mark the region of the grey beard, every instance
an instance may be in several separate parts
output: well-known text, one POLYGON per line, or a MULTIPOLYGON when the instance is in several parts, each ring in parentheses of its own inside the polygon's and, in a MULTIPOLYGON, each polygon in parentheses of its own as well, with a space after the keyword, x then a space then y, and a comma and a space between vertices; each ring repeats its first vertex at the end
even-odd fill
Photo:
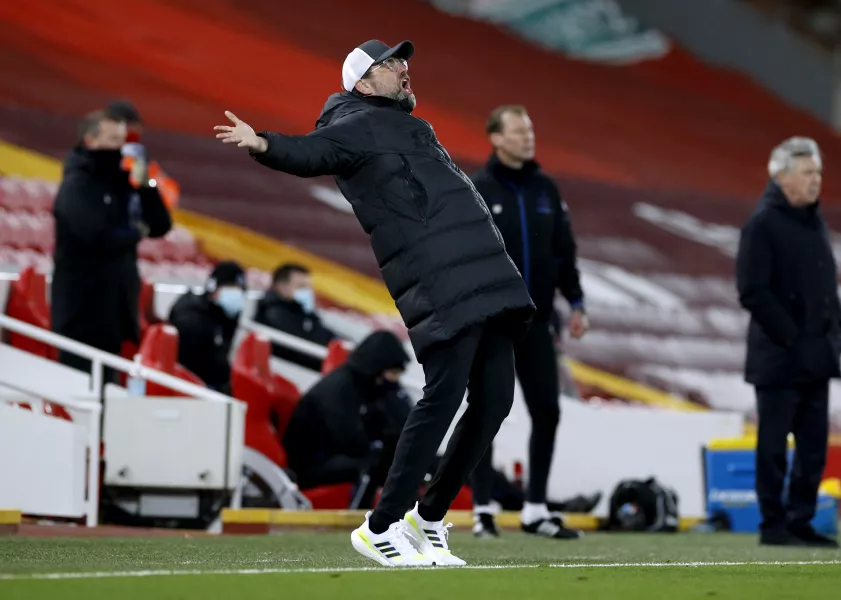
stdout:
POLYGON ((416 98, 414 94, 409 94, 405 93, 405 91, 401 89, 398 93, 395 98, 401 106, 409 112, 410 112, 416 107, 417 103, 416 98))
POLYGON ((378 94, 382 96, 397 101, 406 111, 411 112, 416 107, 417 101, 414 94, 407 94, 401 87, 400 89, 386 93, 378 94))

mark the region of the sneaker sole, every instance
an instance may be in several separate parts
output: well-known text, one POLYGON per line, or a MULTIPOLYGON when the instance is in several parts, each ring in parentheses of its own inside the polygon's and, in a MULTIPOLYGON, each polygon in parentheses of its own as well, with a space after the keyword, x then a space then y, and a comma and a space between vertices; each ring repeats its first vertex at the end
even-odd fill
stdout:
POLYGON ((385 558, 381 556, 370 548, 369 546, 361 536, 357 530, 354 530, 351 535, 351 542, 353 547, 357 552, 370 559, 384 566, 391 567, 398 566, 388 562, 385 558))
POLYGON ((409 526, 410 533, 420 547, 419 552, 425 556, 437 566, 466 566, 466 562, 454 556, 440 553, 424 535, 419 532, 414 519, 410 519, 408 514, 405 518, 409 526))
POLYGON ((391 563, 383 556, 382 556, 370 547, 357 530, 354 530, 351 535, 351 542, 354 549, 364 556, 384 566, 392 568, 416 568, 434 566, 434 562, 426 563, 414 563, 408 562, 405 564, 397 564, 391 563))

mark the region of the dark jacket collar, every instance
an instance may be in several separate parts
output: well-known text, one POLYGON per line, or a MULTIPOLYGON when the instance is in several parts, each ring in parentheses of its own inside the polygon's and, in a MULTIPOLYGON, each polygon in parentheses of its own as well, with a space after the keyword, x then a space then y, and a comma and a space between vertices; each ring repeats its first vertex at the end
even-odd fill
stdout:
POLYGON ((364 102, 373 106, 395 109, 396 110, 404 110, 399 101, 390 98, 379 96, 367 96, 354 89, 350 93, 364 102))
POLYGON ((370 106, 389 109, 397 111, 407 112, 398 100, 377 96, 365 96, 354 89, 353 91, 336 93, 329 96, 315 124, 316 129, 327 126, 342 117, 370 106))
POLYGON ((486 167, 493 177, 503 182, 510 182, 520 185, 529 179, 540 170, 540 166, 537 162, 533 160, 525 162, 521 169, 514 169, 502 163, 495 153, 490 156, 486 164, 486 167))
POLYGON ((222 323, 228 325, 236 325, 239 319, 233 319, 227 315, 223 309, 217 304, 213 300, 209 293, 196 294, 189 290, 177 300, 171 310, 171 317, 180 313, 199 313, 216 323, 222 323))
POLYGON ((129 173, 121 168, 122 155, 120 149, 106 150, 91 150, 80 144, 72 148, 65 159, 63 167, 65 176, 72 172, 84 171, 101 178, 128 181, 129 173))
POLYGON ((766 187, 763 197, 763 202, 768 206, 777 210, 794 219, 804 223, 811 223, 820 217, 820 200, 814 204, 803 207, 796 207, 791 204, 777 183, 771 180, 766 187))
POLYGON ((275 289, 271 288, 265 292, 263 296, 258 302, 258 306, 267 309, 271 307, 282 307, 288 310, 304 315, 305 313, 302 306, 297 301, 285 299, 279 295, 275 289))

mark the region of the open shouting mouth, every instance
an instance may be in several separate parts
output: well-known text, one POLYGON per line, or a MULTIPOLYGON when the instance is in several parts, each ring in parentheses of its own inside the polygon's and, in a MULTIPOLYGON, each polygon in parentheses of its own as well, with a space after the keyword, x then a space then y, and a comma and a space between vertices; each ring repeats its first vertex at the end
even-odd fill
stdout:
POLYGON ((412 95, 413 93, 412 89, 410 85, 410 80, 408 76, 407 76, 401 79, 401 89, 408 95, 412 95))

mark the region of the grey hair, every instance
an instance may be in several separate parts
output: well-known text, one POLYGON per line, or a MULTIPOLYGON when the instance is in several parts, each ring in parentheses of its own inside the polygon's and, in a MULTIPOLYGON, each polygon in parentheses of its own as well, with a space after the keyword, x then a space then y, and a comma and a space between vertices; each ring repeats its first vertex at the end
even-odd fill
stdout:
POLYGON ((807 157, 812 158, 821 166, 821 154, 818 145, 813 139, 804 137, 791 137, 780 144, 772 151, 768 165, 768 174, 773 178, 781 173, 790 169, 794 164, 796 158, 807 157))

